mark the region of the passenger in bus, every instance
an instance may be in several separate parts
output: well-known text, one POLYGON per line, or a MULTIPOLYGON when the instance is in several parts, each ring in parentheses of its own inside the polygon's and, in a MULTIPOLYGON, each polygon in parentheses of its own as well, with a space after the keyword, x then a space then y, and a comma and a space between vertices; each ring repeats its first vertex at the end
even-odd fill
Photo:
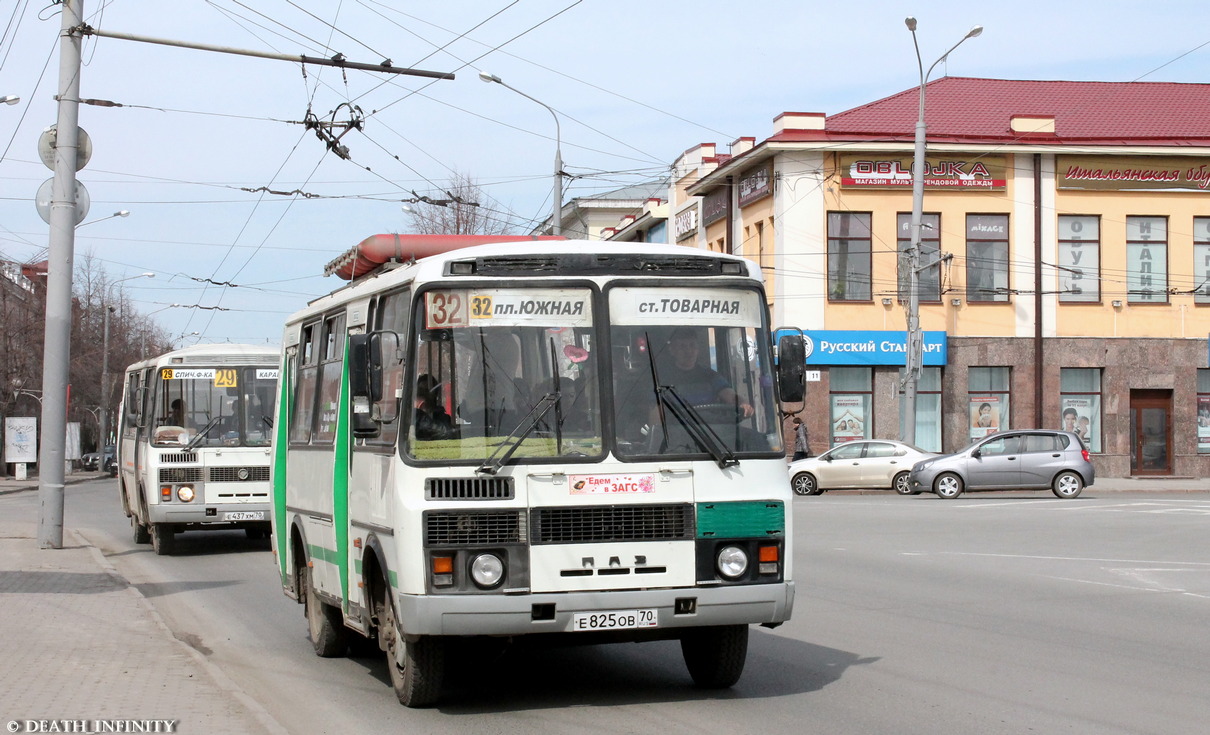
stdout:
POLYGON ((694 329, 681 327, 675 330, 669 340, 667 353, 671 354, 671 360, 660 366, 659 379, 663 385, 672 386, 678 395, 688 403, 695 406, 715 404, 734 405, 744 418, 752 416, 754 412, 753 406, 738 395, 726 378, 700 361, 701 339, 694 329))
POLYGON ((436 379, 426 372, 417 378, 414 396, 414 401, 416 436, 417 440, 433 440, 451 438, 454 432, 452 419, 441 404, 439 397, 439 389, 436 379))

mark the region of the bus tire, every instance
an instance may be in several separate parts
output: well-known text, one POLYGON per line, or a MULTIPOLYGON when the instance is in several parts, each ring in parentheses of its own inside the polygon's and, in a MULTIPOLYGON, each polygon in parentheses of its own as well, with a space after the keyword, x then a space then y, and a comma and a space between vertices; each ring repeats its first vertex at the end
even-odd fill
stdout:
POLYGON ((175 530, 171 524, 161 523, 151 525, 150 534, 150 540, 154 551, 156 555, 170 555, 173 553, 175 544, 175 530))
POLYGON ((311 567, 304 562, 299 568, 299 580, 302 588, 300 597, 303 599, 305 616, 307 620, 309 635, 316 655, 325 658, 341 657, 348 651, 348 632, 343 623, 341 610, 322 601, 314 587, 311 567))
POLYGON ((392 603, 384 600, 381 605, 379 636, 386 656, 386 661, 393 689, 400 704, 412 708, 432 706, 439 699, 444 671, 444 645, 440 638, 426 636, 410 642, 400 636, 392 603), (402 659, 402 663, 397 663, 397 658, 402 659))
POLYGON ((681 636, 682 653, 688 670, 697 687, 709 689, 721 689, 733 686, 739 679, 744 669, 748 645, 748 625, 733 625, 690 629, 681 636))

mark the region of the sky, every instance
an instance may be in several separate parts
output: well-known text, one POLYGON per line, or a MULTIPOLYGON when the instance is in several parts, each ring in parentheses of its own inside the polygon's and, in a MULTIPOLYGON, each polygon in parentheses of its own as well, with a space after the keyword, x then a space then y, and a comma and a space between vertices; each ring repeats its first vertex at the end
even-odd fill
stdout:
MULTIPOLYGON (((355 71, 96 36, 84 39, 80 98, 111 101, 122 106, 81 105, 79 121, 92 143, 92 158, 77 175, 91 202, 76 233, 74 255, 114 280, 155 272, 119 285, 136 308, 156 320, 180 345, 225 342, 278 344, 287 316, 345 282, 322 276, 324 264, 372 234, 408 231, 404 208, 420 195, 438 199, 455 173, 479 184, 485 209, 524 233, 550 214, 556 130, 566 173, 564 201, 664 177, 679 154, 701 143, 717 143, 721 153, 738 137, 768 138, 781 111, 835 114, 918 86, 919 70, 905 16, 914 15, 925 69, 978 24, 984 33, 963 43, 931 76, 1210 83, 1210 6, 1202 0, 978 3, 941 0, 931 2, 699 1, 650 3, 627 0, 486 0, 421 3, 382 0, 82 0, 85 22, 97 29, 149 38, 269 53, 330 57, 340 52, 348 61, 453 73, 453 81, 355 71), (350 121, 355 111, 362 124, 341 137, 349 158, 337 157, 302 121, 350 121), (484 70, 538 102, 477 76, 484 70)), ((50 231, 33 206, 36 191, 52 174, 36 152, 39 135, 58 118, 60 6, 45 0, 0 0, 0 95, 18 95, 20 103, 0 106, 0 259, 21 262, 45 260, 50 231)))

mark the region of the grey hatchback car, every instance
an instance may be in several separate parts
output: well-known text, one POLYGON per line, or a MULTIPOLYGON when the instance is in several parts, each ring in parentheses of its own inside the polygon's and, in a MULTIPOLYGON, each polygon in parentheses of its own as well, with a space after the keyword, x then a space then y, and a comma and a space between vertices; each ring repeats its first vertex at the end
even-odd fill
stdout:
POLYGON ((909 479, 912 494, 930 491, 943 498, 956 498, 966 491, 989 490, 1036 490, 1051 489, 1057 497, 1067 499, 1078 497, 1085 487, 1094 483, 1095 473, 1088 450, 1079 437, 1071 432, 1052 430, 1015 430, 995 433, 979 439, 960 452, 924 460, 913 466, 909 479))

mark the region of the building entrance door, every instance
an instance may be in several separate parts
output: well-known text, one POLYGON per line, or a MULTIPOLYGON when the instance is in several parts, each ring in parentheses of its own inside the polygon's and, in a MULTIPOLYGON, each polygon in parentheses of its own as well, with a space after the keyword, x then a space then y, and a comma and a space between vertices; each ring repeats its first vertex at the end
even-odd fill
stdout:
POLYGON ((1131 475, 1170 475, 1172 471, 1172 449, 1171 432, 1172 392, 1165 390, 1132 390, 1130 396, 1131 475))

